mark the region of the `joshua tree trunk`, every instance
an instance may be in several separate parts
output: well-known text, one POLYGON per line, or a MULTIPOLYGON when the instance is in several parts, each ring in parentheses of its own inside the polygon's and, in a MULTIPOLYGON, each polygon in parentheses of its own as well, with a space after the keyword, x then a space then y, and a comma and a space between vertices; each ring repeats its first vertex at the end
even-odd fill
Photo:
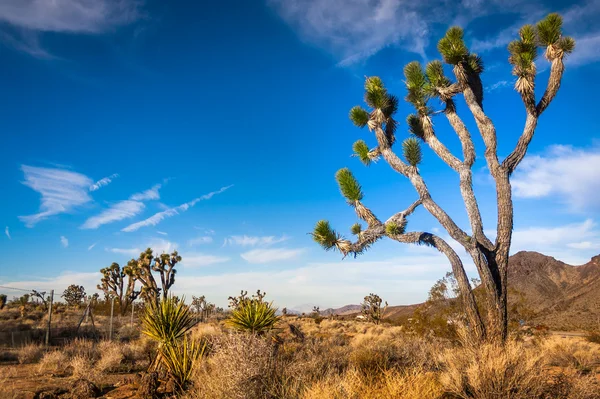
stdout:
POLYGON ((563 58, 575 48, 573 39, 562 36, 562 18, 556 14, 550 14, 536 26, 526 25, 519 31, 519 38, 508 45, 513 72, 517 79, 515 88, 521 96, 527 115, 525 126, 514 150, 500 163, 497 153, 497 138, 495 126, 483 109, 482 61, 476 54, 470 53, 463 40, 463 31, 456 27, 450 28, 438 44, 438 49, 446 63, 453 66, 454 84, 445 75, 441 61, 432 61, 424 68, 417 62, 409 63, 404 70, 407 92, 406 100, 414 106, 416 112, 407 118, 408 127, 413 136, 402 142, 404 161, 392 150, 397 124, 394 116, 398 107, 398 99, 388 93, 381 80, 376 77, 367 78, 365 85, 365 100, 371 111, 355 106, 350 112, 350 119, 359 127, 367 127, 374 133, 377 144, 372 150, 361 139, 354 144, 355 155, 366 165, 382 157, 397 173, 409 179, 419 198, 407 209, 382 222, 362 203, 363 195, 361 187, 348 169, 342 169, 335 175, 343 196, 355 210, 358 217, 369 225, 365 230, 357 223, 351 229, 358 239, 352 242, 342 237, 323 220, 317 223, 312 237, 327 250, 336 248, 345 256, 349 254, 356 256, 384 236, 403 243, 414 243, 432 246, 447 257, 457 281, 467 323, 474 337, 479 340, 505 340, 507 336, 507 275, 513 225, 513 208, 510 176, 522 160, 533 137, 538 119, 557 94, 564 70, 563 58), (470 234, 459 227, 454 221, 433 199, 417 167, 421 160, 420 143, 424 143, 459 176, 459 188, 469 219, 470 234), (484 157, 491 175, 495 182, 497 198, 497 234, 494 243, 485 235, 481 215, 472 185, 472 167, 475 161, 475 149, 470 133, 456 111, 455 100, 461 93, 474 120, 485 145, 484 157), (428 232, 406 232, 406 218, 419 206, 423 206, 440 224, 452 239, 462 246, 474 262, 486 294, 485 304, 478 306, 461 259, 445 240, 428 232), (459 138, 462 148, 462 160, 453 154, 438 138, 433 126, 432 116, 443 114, 459 138), (545 57, 551 63, 550 78, 542 98, 536 103, 534 89, 536 71, 534 62, 539 47, 545 48, 545 57), (445 109, 434 111, 427 103, 434 98, 438 98, 445 109), (482 308, 486 309, 485 317, 478 312, 482 308))

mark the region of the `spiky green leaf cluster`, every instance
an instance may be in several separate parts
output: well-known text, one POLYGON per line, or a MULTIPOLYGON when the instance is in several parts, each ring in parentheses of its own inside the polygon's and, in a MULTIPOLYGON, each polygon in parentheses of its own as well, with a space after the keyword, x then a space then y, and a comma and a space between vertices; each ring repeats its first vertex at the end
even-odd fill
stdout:
POLYGON ((351 233, 354 235, 359 235, 362 231, 362 227, 360 223, 356 223, 351 226, 351 233))
POLYGON ((405 226, 394 222, 389 222, 385 224, 386 234, 389 236, 399 235, 404 233, 405 231, 405 226))
POLYGON ((565 36, 560 38, 557 43, 558 47, 565 53, 568 54, 572 53, 575 47, 575 41, 573 38, 565 36))
POLYGON ((382 81, 379 77, 373 76, 375 77, 368 77, 365 82, 365 102, 371 107, 375 109, 384 109, 389 106, 389 97, 386 89, 382 81))
POLYGON ((424 133, 422 125, 420 119, 417 115, 413 114, 409 114, 407 117, 407 122, 409 129, 410 133, 422 139, 423 139, 424 135, 424 133))
MULTIPOLYGON (((399 102, 397 97, 393 95, 388 94, 386 106, 382 108, 382 111, 386 118, 387 118, 391 118, 397 111, 399 102)), ((390 120, 388 119, 387 124, 389 124, 390 120)))
POLYGON ((358 127, 362 128, 362 127, 366 126, 369 120, 370 116, 368 112, 363 108, 359 106, 355 106, 350 110, 349 115, 350 120, 358 127))
POLYGON ((537 26, 537 40, 540 46, 548 46, 556 43, 560 39, 562 31, 562 18, 559 14, 555 13, 551 13, 546 16, 542 21, 538 22, 537 26))
POLYGON ((402 144, 403 150, 403 154, 405 158, 409 164, 416 167, 420 163, 422 159, 422 155, 419 140, 413 137, 405 139, 402 144))
POLYGON ((362 163, 368 166, 371 162, 371 158, 369 156, 369 151, 370 151, 366 143, 362 140, 357 140, 353 145, 353 151, 354 153, 359 159, 362 163))
POLYGON ((452 65, 456 65, 463 61, 469 54, 469 51, 464 42, 463 37, 463 30, 459 27, 451 27, 446 33, 446 34, 438 43, 438 50, 442 56, 445 62, 452 65))
POLYGON ((416 61, 412 61, 404 67, 405 82, 408 93, 405 99, 412 104, 419 113, 425 113, 427 108, 427 103, 428 97, 427 93, 429 90, 429 83, 420 63, 416 61))
POLYGON ((268 331, 272 330, 277 322, 280 318, 276 314, 277 309, 273 307, 271 303, 255 299, 243 301, 232 311, 230 318, 225 322, 231 327, 237 330, 251 333, 261 335, 268 331))
POLYGON ((337 234, 335 230, 333 230, 327 220, 320 220, 316 224, 312 234, 313 240, 322 246, 325 250, 329 250, 334 249, 336 244, 340 238, 339 234, 337 234))
POLYGON ((450 80, 445 76, 442 63, 438 60, 434 60, 427 64, 425 73, 430 84, 433 89, 438 88, 444 88, 450 86, 450 80))
POLYGON ((355 178, 352 173, 348 168, 342 168, 336 173, 335 177, 340 189, 342 195, 346 198, 349 203, 354 203, 354 202, 362 200, 363 196, 362 190, 360 185, 355 178))
POLYGON ((159 303, 150 302, 146 305, 145 310, 141 318, 142 326, 141 332, 147 336, 163 345, 171 345, 176 341, 183 338, 186 332, 190 330, 196 323, 195 318, 190 309, 183 301, 173 297, 163 299, 159 303))
POLYGON ((525 25, 520 31, 520 40, 515 40, 509 43, 508 48, 510 54, 509 61, 514 67, 513 73, 520 77, 529 75, 534 72, 534 67, 533 63, 537 57, 537 48, 535 36, 531 37, 531 32, 534 28, 530 25, 525 25))
POLYGON ((476 74, 481 74, 484 70, 484 65, 483 61, 481 57, 474 53, 471 53, 467 58, 467 64, 468 69, 476 74))
POLYGON ((167 371, 173 379, 179 391, 184 391, 191 382, 194 369, 199 359, 203 357, 206 347, 206 342, 201 343, 185 338, 182 342, 179 342, 175 345, 166 346, 161 350, 162 356, 162 361, 167 371))

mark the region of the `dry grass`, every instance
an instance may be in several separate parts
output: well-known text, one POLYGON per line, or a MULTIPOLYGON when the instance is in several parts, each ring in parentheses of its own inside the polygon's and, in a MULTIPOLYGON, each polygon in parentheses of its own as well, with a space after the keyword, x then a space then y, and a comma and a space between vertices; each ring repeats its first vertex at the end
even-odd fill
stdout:
POLYGON ((125 358, 123 352, 124 346, 119 343, 116 343, 108 341, 103 341, 98 345, 98 349, 100 353, 100 358, 96 363, 95 367, 100 373, 111 372, 116 371, 119 367, 125 358))
POLYGON ((38 368, 38 373, 56 373, 63 372, 68 364, 68 356, 64 352, 59 350, 54 350, 56 351, 51 351, 44 354, 39 363, 38 368))
POLYGON ((584 373, 589 372, 595 367, 600 365, 600 345, 579 339, 567 339, 554 337, 544 341, 544 349, 547 356, 549 365, 575 369, 584 373))
POLYGON ((20 348, 17 353, 18 360, 20 364, 37 363, 42 357, 44 353, 44 348, 38 344, 29 344, 20 348))
POLYGON ((69 361, 69 367, 71 370, 71 377, 75 380, 80 379, 84 379, 90 381, 96 381, 101 374, 100 370, 94 367, 93 361, 89 358, 81 355, 77 355, 69 361))

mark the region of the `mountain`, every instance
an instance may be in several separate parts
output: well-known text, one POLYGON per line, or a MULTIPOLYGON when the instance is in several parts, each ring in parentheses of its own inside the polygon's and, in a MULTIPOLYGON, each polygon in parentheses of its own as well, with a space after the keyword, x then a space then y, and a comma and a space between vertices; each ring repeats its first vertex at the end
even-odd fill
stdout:
MULTIPOLYGON (((578 330, 594 328, 600 328, 600 255, 593 257, 588 263, 578 266, 569 265, 554 258, 535 252, 522 251, 509 257, 509 274, 508 278, 509 292, 509 309, 516 305, 526 309, 531 316, 527 321, 531 324, 544 324, 555 330, 578 330)), ((411 317, 414 312, 421 304, 389 306, 384 317, 396 320, 411 317)), ((328 309, 324 312, 331 311, 338 315, 351 316, 358 314, 360 310, 360 305, 348 305, 338 309, 328 309)))
POLYGON ((325 316, 333 314, 342 316, 356 314, 361 312, 361 305, 345 305, 345 306, 338 308, 329 308, 322 311, 321 310, 321 315, 325 316))
POLYGON ((533 314, 532 322, 547 325, 554 329, 586 329, 599 327, 600 321, 600 255, 592 258, 588 263, 578 266, 573 266, 536 252, 527 252, 523 251, 511 256, 509 260, 509 273, 508 282, 510 291, 509 298, 513 303, 522 298, 525 304, 533 314))

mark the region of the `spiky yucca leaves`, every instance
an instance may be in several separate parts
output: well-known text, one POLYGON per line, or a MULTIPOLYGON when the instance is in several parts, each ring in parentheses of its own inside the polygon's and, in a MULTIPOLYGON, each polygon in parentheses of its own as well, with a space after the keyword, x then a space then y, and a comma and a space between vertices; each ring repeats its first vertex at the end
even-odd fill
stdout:
POLYGON ((359 158, 359 159, 364 165, 369 166, 373 160, 377 159, 378 155, 374 152, 370 151, 366 143, 362 140, 357 140, 353 145, 353 151, 355 156, 359 158))
POLYGON ((410 133, 421 139, 425 138, 424 137, 424 132, 422 124, 420 119, 417 115, 413 114, 409 114, 407 118, 407 125, 408 123, 410 133))
POLYGON ((534 62, 537 57, 537 41, 535 32, 535 28, 531 25, 524 25, 519 32, 520 39, 509 43, 508 48, 510 54, 509 61, 513 66, 513 75, 517 76, 517 80, 515 84, 515 88, 523 97, 528 106, 532 108, 534 100, 534 80, 536 72, 536 68, 534 62))
MULTIPOLYGON (((442 63, 438 60, 435 60, 428 63, 425 70, 425 73, 429 82, 428 91, 428 95, 435 97, 441 97, 439 90, 448 87, 451 83, 449 79, 445 76, 442 63)), ((446 98, 441 98, 442 100, 446 100, 446 98)))
POLYGON ((334 249, 338 249, 343 255, 347 254, 350 249, 351 243, 345 239, 333 229, 331 227, 328 221, 324 220, 321 220, 317 222, 312 233, 313 240, 322 246, 327 251, 334 249))
POLYGON ((154 340, 164 344, 170 344, 184 337, 185 333, 191 329, 196 324, 195 319, 189 307, 184 303, 184 299, 180 300, 174 297, 169 297, 162 300, 157 304, 152 303, 148 303, 142 316, 142 333, 154 340))
POLYGON ((351 233, 354 235, 359 235, 362 231, 362 227, 360 223, 356 223, 351 226, 351 233))
POLYGON ((412 104, 420 115, 424 115, 428 114, 430 110, 427 106, 428 96, 428 92, 431 91, 429 83, 420 63, 416 61, 412 61, 404 67, 405 82, 408 93, 405 99, 412 104))
POLYGON ((168 372, 173 378, 179 390, 182 391, 191 383, 193 370, 199 359, 203 357, 206 347, 206 342, 201 343, 185 338, 176 344, 164 347, 162 351, 162 360, 168 372))
POLYGON ((420 163, 422 159, 422 155, 419 140, 413 137, 409 137, 402 143, 403 153, 404 157, 411 166, 416 167, 420 163))
POLYGON ((363 196, 362 190, 360 184, 357 182, 352 173, 348 168, 342 168, 336 173, 335 178, 338 183, 340 190, 342 194, 347 200, 349 204, 354 205, 355 202, 362 200, 363 196))
POLYGON ((538 42, 540 46, 549 46, 555 43, 560 39, 562 31, 562 18, 559 14, 555 13, 548 14, 543 20, 537 23, 537 32, 538 42))
POLYGON ((450 27, 443 38, 438 43, 438 50, 446 63, 453 65, 457 65, 465 60, 469 53, 469 51, 464 42, 463 37, 463 30, 459 27, 450 27))
POLYGON ((405 222, 403 223, 389 222, 385 224, 386 233, 388 236, 392 236, 404 234, 406 228, 406 224, 405 222))
POLYGON ((382 81, 379 77, 374 76, 372 77, 368 77, 365 82, 365 101, 371 108, 383 110, 389 106, 389 97, 386 89, 382 81))
POLYGON ((272 306, 272 303, 265 302, 262 300, 252 298, 241 302, 232 312, 230 317, 226 322, 229 326, 237 330, 251 333, 261 335, 273 329, 276 323, 280 318, 276 314, 277 309, 272 306))
POLYGON ((363 108, 359 106, 355 106, 350 110, 349 115, 350 120, 358 127, 362 128, 368 124, 370 117, 369 113, 363 108))

